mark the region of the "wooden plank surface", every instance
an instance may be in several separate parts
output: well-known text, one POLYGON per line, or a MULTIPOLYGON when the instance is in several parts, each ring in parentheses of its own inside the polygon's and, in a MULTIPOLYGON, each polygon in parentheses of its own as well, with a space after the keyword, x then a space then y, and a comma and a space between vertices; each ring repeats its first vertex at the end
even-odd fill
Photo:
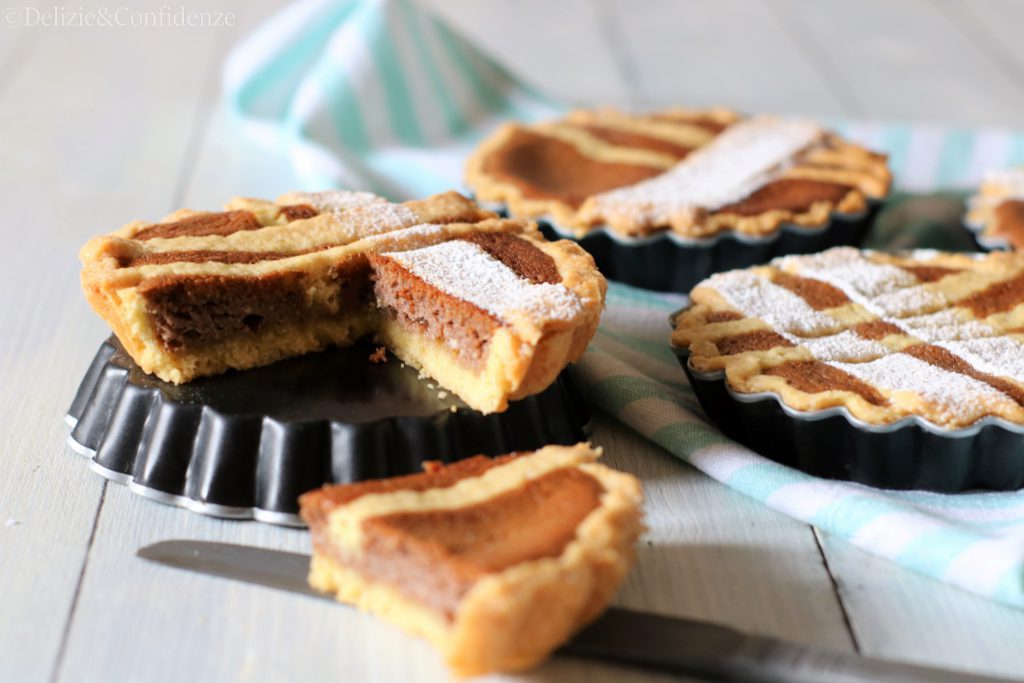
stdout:
POLYGON ((837 0, 773 0, 768 4, 789 27, 793 40, 802 50, 841 86, 855 105, 858 117, 916 121, 946 121, 977 125, 1019 125, 1024 107, 1024 84, 1000 65, 982 45, 984 40, 967 35, 938 5, 922 0, 863 0, 854 4, 837 0))
MULTIPOLYGON (((169 537, 207 538, 304 551, 305 533, 262 525, 214 520, 138 498, 122 486, 106 485, 62 444, 67 432, 60 419, 105 327, 84 305, 77 288, 76 250, 86 238, 134 218, 158 216, 180 205, 212 209, 234 194, 275 196, 295 183, 281 156, 253 147, 216 108, 217 73, 225 49, 273 9, 270 2, 223 1, 239 18, 234 31, 20 31, 0 28, 0 172, 10 247, 0 251, 0 268, 6 295, 0 299, 0 324, 18 333, 0 336, 0 371, 10 389, 0 395, 8 448, 0 494, 0 681, 219 680, 443 680, 447 677, 430 648, 373 618, 331 604, 152 566, 133 557, 138 546, 169 537)), ((852 5, 775 0, 717 5, 677 2, 626 3, 615 0, 516 3, 428 0, 433 8, 485 42, 551 93, 570 100, 629 104, 726 103, 752 110, 1017 124, 1024 107, 1011 66, 1022 64, 1009 18, 1021 17, 1020 7, 997 0, 948 6, 910 0, 852 5), (730 79, 706 67, 727 63, 730 79), (954 91, 976 102, 950 104, 954 91), (904 48, 897 43, 900 27, 909 27, 904 48)), ((839 649, 1007 674, 1023 671, 1024 614, 912 574, 831 538, 817 540, 811 528, 767 509, 708 479, 615 423, 599 418, 594 439, 606 447, 608 463, 641 476, 649 501, 649 531, 639 550, 639 563, 616 600, 621 604, 725 622, 747 630, 839 649)), ((652 675, 562 657, 516 680, 659 680, 652 675)))
POLYGON ((609 6, 608 23, 618 40, 619 52, 635 82, 640 103, 650 106, 668 106, 682 104, 697 106, 727 105, 745 111, 769 111, 786 114, 812 114, 822 116, 850 114, 842 93, 801 52, 783 25, 764 3, 747 0, 726 0, 712 3, 678 2, 674 0, 656 0, 638 3, 627 0, 603 0, 609 6))
POLYGON ((1024 611, 990 601, 899 567, 885 560, 869 554, 843 541, 820 534, 823 547, 860 650, 871 656, 917 662, 1015 678, 1019 678, 1024 670, 1024 651, 1020 646, 1024 631, 1024 611))

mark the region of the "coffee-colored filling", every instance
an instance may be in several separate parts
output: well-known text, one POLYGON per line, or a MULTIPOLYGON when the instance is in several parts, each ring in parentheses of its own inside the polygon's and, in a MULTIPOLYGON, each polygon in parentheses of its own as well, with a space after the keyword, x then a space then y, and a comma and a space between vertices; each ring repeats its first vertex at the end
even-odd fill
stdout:
POLYGON ((674 157, 677 161, 684 158, 692 151, 691 147, 684 146, 661 138, 641 134, 621 129, 591 124, 575 124, 594 137, 614 145, 637 149, 641 149, 668 155, 674 157))
POLYGON ((734 311, 712 311, 705 316, 705 322, 709 324, 713 323, 728 322, 743 319, 744 317, 741 313, 734 311))
POLYGON ((986 384, 1010 397, 1019 404, 1024 405, 1024 390, 1014 384, 999 377, 979 371, 962 358, 944 348, 929 344, 920 344, 905 348, 903 352, 939 368, 967 376, 986 384))
POLYGON ((1014 247, 1024 247, 1024 200, 1016 199, 1010 199, 1004 201, 997 206, 994 213, 995 227, 995 233, 1007 238, 1014 247))
POLYGON ((479 476, 493 467, 504 464, 518 457, 518 452, 492 458, 478 455, 440 467, 427 469, 423 472, 403 476, 363 481, 345 485, 326 486, 321 489, 305 494, 300 498, 301 516, 315 535, 324 531, 321 526, 329 512, 337 507, 369 494, 448 488, 465 479, 479 476))
POLYGON ((773 283, 798 295, 814 310, 822 310, 845 305, 850 301, 847 295, 836 287, 820 280, 798 276, 785 272, 779 271, 773 275, 773 283))
POLYGON ((308 219, 319 215, 319 211, 312 206, 304 204, 299 204, 295 205, 287 205, 281 207, 281 213, 285 218, 289 222, 296 220, 308 219))
POLYGON ((429 339, 447 345, 462 364, 474 369, 481 368, 492 334, 502 323, 497 317, 471 303, 449 294, 427 283, 393 260, 372 254, 370 258, 373 269, 373 290, 378 306, 383 308, 404 326, 414 328, 429 339))
POLYGON ((280 252, 254 252, 232 251, 202 250, 175 252, 157 252, 119 259, 118 266, 123 267, 132 267, 148 265, 159 265, 180 262, 190 262, 194 263, 209 262, 252 264, 257 262, 288 258, 294 255, 280 252))
POLYGON ((526 562, 548 557, 557 557, 574 538, 581 522, 599 506, 603 488, 595 478, 576 468, 562 468, 532 480, 516 489, 500 494, 484 502, 460 508, 397 513, 366 519, 362 525, 365 540, 362 555, 339 560, 375 581, 392 585, 405 596, 451 618, 464 595, 484 576, 526 562))
POLYGON ((168 223, 154 224, 141 229, 133 235, 134 239, 142 241, 157 238, 174 238, 186 236, 195 237, 213 235, 229 235, 239 231, 256 230, 262 227, 255 214, 246 210, 204 213, 168 223))
POLYGON ((145 280, 137 289, 144 298, 158 339, 167 349, 182 350, 202 348, 239 335, 255 335, 268 326, 277 326, 308 318, 310 314, 335 315, 366 309, 369 304, 369 280, 366 263, 354 259, 335 267, 322 289, 327 295, 315 301, 310 299, 308 275, 298 272, 276 273, 258 276, 184 276, 168 275, 145 280))
POLYGON ((960 301, 957 305, 968 308, 977 318, 984 318, 996 313, 1010 310, 1024 302, 1024 273, 1008 280, 996 283, 983 290, 960 301))
POLYGON ((517 129, 506 141, 504 145, 486 158, 484 170, 489 174, 517 187, 526 198, 560 200, 576 209, 590 196, 613 189, 634 184, 663 173, 665 169, 635 164, 603 162, 585 156, 571 143, 523 129, 517 129))
POLYGON ((895 324, 882 320, 876 320, 858 324, 852 328, 854 333, 862 338, 870 340, 879 340, 891 335, 901 335, 905 333, 895 324))
MULTIPOLYGON (((309 314, 310 305, 318 305, 326 316, 370 307, 375 291, 378 304, 410 326, 415 326, 432 339, 442 341, 454 348, 460 360, 477 369, 495 328, 502 323, 492 315, 467 302, 436 289, 388 259, 373 256, 374 276, 365 258, 352 258, 334 268, 326 289, 332 293, 327 302, 308 302, 307 284, 302 274, 284 273, 259 276, 165 276, 145 280, 138 290, 145 298, 159 338, 169 349, 197 348, 218 342, 237 334, 254 334, 269 324, 281 324, 309 314)), ((510 234, 480 232, 463 236, 519 275, 535 284, 562 282, 553 258, 528 241, 510 234)), ((298 255, 265 252, 186 251, 146 254, 121 260, 122 267, 185 262, 253 263, 298 255)), ((331 247, 327 244, 312 251, 331 247)))
POLYGON ((746 352, 767 350, 778 347, 793 347, 794 344, 773 330, 756 330, 726 337, 717 341, 716 346, 720 355, 733 355, 746 352))
POLYGON ((813 394, 833 390, 848 391, 859 395, 873 405, 884 405, 887 399, 876 389, 844 371, 819 361, 789 361, 765 370, 765 374, 783 378, 789 385, 801 391, 813 394))
POLYGON ((796 213, 807 212, 815 203, 827 201, 837 205, 852 190, 849 186, 839 184, 800 178, 790 178, 769 182, 744 199, 720 208, 713 213, 747 216, 757 215, 773 210, 784 210, 796 213))
POLYGON ((960 269, 936 266, 901 265, 902 269, 912 274, 921 282, 925 283, 937 281, 947 276, 962 272, 960 269))
POLYGON ((562 281, 555 262, 553 258, 530 242, 506 233, 483 232, 470 234, 461 239, 477 245, 493 258, 501 262, 518 275, 534 284, 556 284, 562 281))

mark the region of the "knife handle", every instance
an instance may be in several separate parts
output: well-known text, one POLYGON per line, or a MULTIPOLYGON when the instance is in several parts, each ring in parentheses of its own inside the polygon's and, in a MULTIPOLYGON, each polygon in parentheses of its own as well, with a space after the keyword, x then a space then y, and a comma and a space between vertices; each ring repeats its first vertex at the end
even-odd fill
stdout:
POLYGON ((744 634, 726 626, 612 607, 603 616, 581 631, 562 651, 570 654, 635 665, 715 681, 734 683, 933 683, 1015 683, 1005 679, 869 658, 789 643, 765 637, 744 634))
POLYGON ((755 636, 743 636, 744 641, 730 669, 729 676, 720 680, 750 683, 873 683, 880 681, 891 683, 1014 683, 1008 679, 906 663, 890 661, 808 647, 755 636))

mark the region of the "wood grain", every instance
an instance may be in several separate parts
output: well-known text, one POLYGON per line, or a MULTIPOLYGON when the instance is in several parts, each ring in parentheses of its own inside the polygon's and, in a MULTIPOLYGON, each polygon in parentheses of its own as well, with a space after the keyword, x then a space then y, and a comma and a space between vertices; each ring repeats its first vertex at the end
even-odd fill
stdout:
MULTIPOLYGON (((232 43, 275 9, 272 1, 220 0, 203 8, 235 10, 238 24, 230 31, 70 31, 0 28, 0 187, 3 193, 5 248, 0 251, 0 326, 1 412, 7 448, 0 490, 0 681, 219 680, 448 680, 433 651, 378 620, 328 603, 149 565, 134 556, 138 546, 168 537, 206 538, 295 550, 307 547, 304 533, 256 524, 214 520, 144 500, 95 476, 64 445, 63 411, 106 328, 87 308, 78 291, 76 250, 86 238, 135 218, 156 217, 182 205, 213 209, 232 195, 276 196, 297 182, 281 152, 257 147, 218 109, 216 95, 221 60, 232 43)), ((1023 11, 1009 0, 845 3, 800 0, 712 3, 611 0, 515 3, 422 0, 507 61, 510 67, 560 100, 631 105, 724 103, 756 111, 1020 124, 1024 101, 1017 72, 1024 64, 1015 29, 1023 11)), ((607 418, 598 418, 594 439, 605 447, 607 463, 640 475, 648 497, 648 533, 640 547, 638 566, 617 598, 621 604, 728 623, 746 630, 833 648, 1012 675, 1021 672, 1024 614, 913 574, 811 530, 710 480, 607 418)), ((560 656, 529 675, 492 680, 643 681, 668 679, 560 656)))
POLYGON ((864 0, 855 4, 838 0, 773 0, 769 5, 789 27, 794 42, 801 46, 809 60, 814 61, 849 93, 860 117, 917 121, 949 121, 978 125, 1018 125, 1024 106, 1024 85, 1005 71, 984 48, 935 5, 922 0, 864 0))

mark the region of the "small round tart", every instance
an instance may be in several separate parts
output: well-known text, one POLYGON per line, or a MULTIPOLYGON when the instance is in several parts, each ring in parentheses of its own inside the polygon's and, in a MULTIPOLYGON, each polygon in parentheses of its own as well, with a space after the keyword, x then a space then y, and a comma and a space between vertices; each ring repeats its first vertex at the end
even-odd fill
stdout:
POLYGON ((1024 166, 1011 169, 998 170, 987 173, 976 194, 968 200, 968 209, 964 219, 965 225, 974 232, 978 244, 985 249, 1024 249, 1024 166))
POLYGON ((692 306, 677 316, 672 341, 708 413, 727 431, 754 449, 818 473, 884 486, 959 490, 973 486, 1012 488, 1024 485, 1024 279, 1024 254, 958 254, 924 251, 890 254, 836 247, 821 254, 778 258, 768 265, 718 274, 699 284, 692 292, 692 306))
POLYGON ((840 219, 864 219, 873 205, 888 194, 891 178, 885 157, 848 142, 809 121, 760 116, 744 119, 727 110, 675 110, 632 116, 613 110, 573 112, 563 120, 532 125, 507 124, 480 145, 468 161, 466 179, 477 198, 515 216, 543 219, 558 236, 577 238, 595 257, 605 276, 654 289, 684 291, 714 271, 760 262, 775 255, 806 252, 856 241, 864 231, 844 231, 822 241, 822 233, 840 219), (658 259, 652 245, 671 257, 658 259))

